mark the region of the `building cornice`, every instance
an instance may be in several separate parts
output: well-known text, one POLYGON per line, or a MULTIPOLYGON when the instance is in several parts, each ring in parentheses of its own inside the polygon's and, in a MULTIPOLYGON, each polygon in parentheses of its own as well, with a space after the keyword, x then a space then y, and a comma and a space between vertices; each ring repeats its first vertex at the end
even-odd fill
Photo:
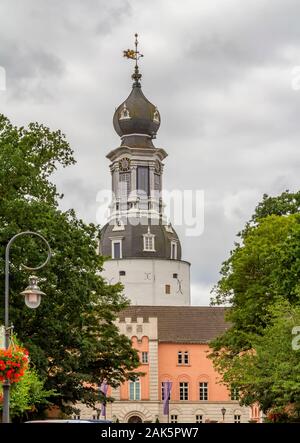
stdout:
POLYGON ((124 154, 128 154, 134 157, 135 156, 141 157, 146 157, 148 156, 153 157, 153 154, 157 155, 157 156, 161 161, 165 159, 168 155, 166 151, 162 148, 151 148, 145 147, 141 148, 126 146, 121 146, 109 152, 106 156, 109 160, 113 162, 114 161, 118 159, 120 155, 124 154))

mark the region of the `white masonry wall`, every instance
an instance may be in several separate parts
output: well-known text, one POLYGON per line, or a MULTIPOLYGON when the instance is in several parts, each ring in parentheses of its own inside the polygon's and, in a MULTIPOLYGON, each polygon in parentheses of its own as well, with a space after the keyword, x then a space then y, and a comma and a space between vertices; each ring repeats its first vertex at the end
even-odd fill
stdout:
POLYGON ((178 260, 154 259, 121 259, 119 260, 109 260, 104 263, 104 269, 102 274, 109 284, 114 284, 120 281, 124 286, 124 292, 127 298, 135 305, 170 306, 176 306, 190 305, 190 263, 178 260), (166 294, 166 285, 170 285, 170 294, 166 294), (120 271, 125 271, 125 276, 120 275, 120 271))

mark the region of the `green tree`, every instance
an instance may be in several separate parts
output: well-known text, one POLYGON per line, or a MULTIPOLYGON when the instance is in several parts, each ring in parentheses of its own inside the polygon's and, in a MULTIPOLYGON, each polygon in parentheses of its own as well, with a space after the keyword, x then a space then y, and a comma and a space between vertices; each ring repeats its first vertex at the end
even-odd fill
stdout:
POLYGON ((241 403, 245 405, 250 405, 254 403, 259 403, 261 408, 264 412, 273 411, 275 416, 279 415, 286 421, 299 421, 300 403, 300 306, 293 306, 286 300, 279 300, 275 305, 269 308, 271 320, 263 331, 261 335, 256 334, 252 339, 252 350, 232 356, 228 360, 227 351, 223 349, 224 356, 216 361, 218 370, 222 373, 224 382, 229 386, 235 385, 240 387, 241 403))
MULTIPOLYGON (((135 378, 132 370, 138 366, 138 358, 128 339, 118 331, 115 321, 118 314, 128 303, 121 293, 121 285, 107 285, 100 274, 104 258, 97 254, 99 227, 79 220, 73 210, 63 212, 58 209, 59 195, 55 185, 50 182, 51 175, 58 166, 66 167, 74 163, 73 153, 61 131, 53 132, 40 124, 30 124, 28 128, 15 128, 4 115, 0 115, 0 277, 2 294, 4 290, 4 252, 6 244, 13 235, 24 230, 37 231, 46 237, 51 246, 53 254, 50 264, 39 272, 39 276, 46 279, 41 285, 46 294, 38 310, 27 309, 19 293, 27 284, 28 273, 22 269, 21 263, 36 265, 45 259, 43 245, 28 237, 18 239, 11 251, 11 273, 10 316, 20 339, 28 349, 39 376, 45 380, 45 390, 56 389, 60 395, 50 400, 66 412, 70 411, 69 406, 79 401, 93 406, 100 396, 92 386, 106 379, 111 386, 116 386, 128 378, 135 378)), ((4 315, 2 305, 0 311, 1 319, 4 315)))
MULTIPOLYGON (((13 420, 26 419, 29 413, 33 413, 40 407, 44 407, 51 406, 49 399, 51 396, 53 399, 56 394, 53 390, 48 391, 44 389, 44 381, 40 379, 35 369, 29 368, 25 373, 18 383, 14 383, 11 388, 10 395, 10 413, 13 420)), ((2 405, 0 402, 0 410, 2 409, 2 405)))
MULTIPOLYGON (((291 194, 287 191, 278 197, 271 197, 265 196, 262 202, 258 205, 252 218, 243 231, 239 234, 240 240, 235 246, 228 259, 223 264, 221 270, 221 278, 213 291, 212 304, 228 304, 227 317, 230 327, 224 334, 213 341, 212 345, 213 351, 211 355, 215 365, 221 372, 228 385, 236 385, 236 380, 231 375, 240 364, 239 370, 243 376, 242 366, 249 357, 249 350, 256 350, 260 337, 264 337, 267 328, 272 324, 275 315, 271 308, 282 300, 295 307, 300 305, 300 222, 299 205, 300 197, 299 193, 291 194)), ((263 391, 258 395, 251 397, 248 391, 242 390, 242 398, 250 400, 256 399, 264 410, 271 405, 281 401, 280 394, 276 391, 279 397, 275 400, 272 379, 270 385, 263 387, 263 391)))
POLYGON ((230 257, 223 265, 221 271, 221 278, 214 290, 215 296, 212 303, 221 304, 231 304, 228 313, 228 319, 233 325, 220 340, 220 346, 229 340, 228 344, 237 350, 251 348, 251 334, 261 332, 266 325, 270 316, 268 306, 273 304, 278 296, 284 297, 293 303, 299 302, 300 289, 299 282, 300 272, 299 249, 300 225, 300 214, 293 214, 288 216, 278 216, 272 215, 260 220, 259 225, 249 228, 243 239, 243 244, 236 246, 230 257))
POLYGON ((279 196, 271 196, 264 194, 261 202, 257 206, 251 220, 253 224, 257 222, 261 219, 266 217, 270 215, 288 215, 298 213, 300 212, 300 191, 292 193, 287 190, 279 196))

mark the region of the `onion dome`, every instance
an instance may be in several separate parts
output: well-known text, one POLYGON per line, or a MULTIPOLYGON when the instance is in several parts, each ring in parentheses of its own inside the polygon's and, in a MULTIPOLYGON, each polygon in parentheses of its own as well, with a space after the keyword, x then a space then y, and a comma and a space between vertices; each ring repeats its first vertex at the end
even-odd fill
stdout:
POLYGON ((132 91, 126 100, 116 109, 113 120, 114 129, 121 138, 137 135, 147 137, 151 139, 155 137, 160 125, 160 115, 157 107, 150 102, 144 95, 141 88, 140 80, 142 76, 139 70, 138 62, 139 58, 144 56, 138 50, 138 45, 137 34, 135 34, 135 50, 130 50, 130 49, 123 51, 124 57, 135 60, 135 66, 132 78, 134 81, 132 91))
POLYGON ((135 82, 133 85, 133 89, 128 97, 116 110, 113 119, 114 128, 118 135, 122 137, 136 134, 148 136, 151 138, 155 138, 155 137, 160 125, 160 115, 155 105, 154 105, 145 97, 139 84, 135 82))

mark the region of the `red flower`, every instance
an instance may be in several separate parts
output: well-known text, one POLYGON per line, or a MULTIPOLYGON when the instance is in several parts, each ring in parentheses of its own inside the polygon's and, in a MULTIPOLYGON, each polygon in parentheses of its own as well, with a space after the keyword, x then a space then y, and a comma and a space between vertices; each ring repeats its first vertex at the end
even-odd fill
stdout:
POLYGON ((28 355, 28 351, 23 348, 19 346, 15 346, 6 350, 0 349, 0 381, 9 380, 11 383, 18 382, 25 372, 28 367, 28 361, 29 363, 28 355))

